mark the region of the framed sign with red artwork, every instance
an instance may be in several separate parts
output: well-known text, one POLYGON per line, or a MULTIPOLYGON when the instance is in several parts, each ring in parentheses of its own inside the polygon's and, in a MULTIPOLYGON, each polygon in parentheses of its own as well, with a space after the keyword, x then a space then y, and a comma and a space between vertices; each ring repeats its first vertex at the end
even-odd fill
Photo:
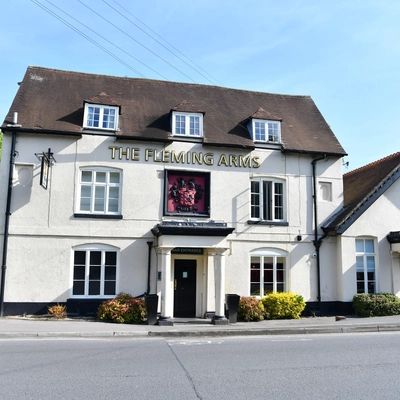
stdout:
POLYGON ((209 173, 181 171, 168 171, 167 169, 165 180, 166 184, 165 191, 165 215, 173 215, 198 216, 209 217, 210 213, 209 209, 210 201, 210 177, 209 173))

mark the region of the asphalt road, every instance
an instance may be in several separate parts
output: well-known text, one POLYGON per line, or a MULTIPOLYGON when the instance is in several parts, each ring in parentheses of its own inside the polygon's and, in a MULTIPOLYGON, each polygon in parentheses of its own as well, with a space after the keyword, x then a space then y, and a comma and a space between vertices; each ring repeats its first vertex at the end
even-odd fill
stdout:
POLYGON ((399 371, 400 367, 400 332, 380 333, 309 335, 171 339, 157 338, 59 339, 0 339, 0 399, 151 399, 203 399, 319 399, 400 399, 399 371))

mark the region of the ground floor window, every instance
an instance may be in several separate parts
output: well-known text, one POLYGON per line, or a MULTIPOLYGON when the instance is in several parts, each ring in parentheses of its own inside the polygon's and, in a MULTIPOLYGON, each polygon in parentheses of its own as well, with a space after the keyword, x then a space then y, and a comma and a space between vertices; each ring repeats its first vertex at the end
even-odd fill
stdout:
POLYGON ((263 297, 269 293, 282 292, 286 291, 286 281, 285 277, 286 273, 286 256, 280 252, 267 250, 263 252, 265 254, 253 254, 250 258, 250 295, 263 297))
POLYGON ((360 238, 356 240, 356 271, 357 289, 357 293, 376 293, 375 249, 374 239, 360 238))
POLYGON ((116 249, 110 248, 80 248, 74 250, 73 257, 74 261, 73 270, 73 277, 72 296, 87 297, 114 297, 117 293, 117 280, 118 258, 118 253, 116 249))

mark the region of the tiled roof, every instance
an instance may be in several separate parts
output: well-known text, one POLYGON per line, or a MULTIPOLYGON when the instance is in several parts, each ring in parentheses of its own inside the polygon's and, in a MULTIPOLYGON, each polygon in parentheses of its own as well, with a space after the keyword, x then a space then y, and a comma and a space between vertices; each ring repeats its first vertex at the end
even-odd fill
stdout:
POLYGON ((115 135, 127 139, 171 141, 170 112, 174 107, 188 105, 193 109, 200 110, 205 114, 203 124, 204 133, 203 144, 229 146, 251 149, 255 147, 247 128, 250 117, 259 109, 268 110, 269 115, 277 116, 282 119, 281 126, 282 150, 318 154, 322 153, 341 156, 346 154, 311 98, 307 96, 281 95, 213 86, 144 79, 119 77, 64 71, 38 67, 29 67, 2 127, 3 132, 12 121, 13 112, 18 112, 18 123, 22 125, 22 129, 33 133, 40 132, 75 134, 82 132, 83 116, 83 101, 98 96, 103 102, 111 100, 120 106, 119 130, 115 135))
POLYGON ((336 231, 336 233, 342 233, 385 191, 397 180, 400 174, 400 151, 391 155, 343 175, 344 197, 344 207, 325 228, 326 231, 336 231))

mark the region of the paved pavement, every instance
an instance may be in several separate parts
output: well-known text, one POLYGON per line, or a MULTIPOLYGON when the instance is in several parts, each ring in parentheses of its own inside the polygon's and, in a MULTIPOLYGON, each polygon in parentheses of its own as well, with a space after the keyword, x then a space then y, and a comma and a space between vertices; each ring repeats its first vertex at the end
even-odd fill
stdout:
POLYGON ((0 318, 0 339, 12 338, 85 337, 131 337, 205 337, 228 336, 259 335, 277 335, 331 333, 379 332, 392 331, 400 331, 400 316, 361 318, 353 316, 347 317, 318 317, 302 318, 298 320, 272 320, 257 322, 239 322, 227 325, 213 325, 210 319, 175 319, 173 326, 115 324, 96 321, 88 319, 69 318, 61 320, 55 320, 50 318, 10 317, 0 318))

